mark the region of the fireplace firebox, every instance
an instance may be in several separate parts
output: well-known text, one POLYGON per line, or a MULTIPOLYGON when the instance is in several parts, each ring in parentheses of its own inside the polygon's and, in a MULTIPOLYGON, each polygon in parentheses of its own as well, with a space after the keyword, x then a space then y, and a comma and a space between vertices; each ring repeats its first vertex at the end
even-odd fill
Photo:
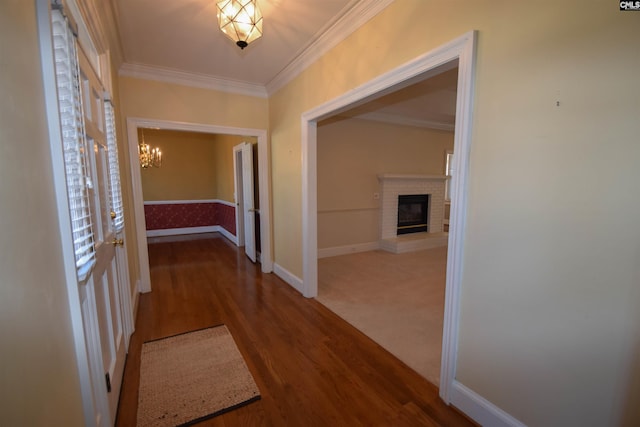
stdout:
POLYGON ((401 235, 406 234, 422 232, 428 232, 428 218, 430 195, 426 194, 420 194, 416 195, 398 195, 398 208, 397 235, 401 235))

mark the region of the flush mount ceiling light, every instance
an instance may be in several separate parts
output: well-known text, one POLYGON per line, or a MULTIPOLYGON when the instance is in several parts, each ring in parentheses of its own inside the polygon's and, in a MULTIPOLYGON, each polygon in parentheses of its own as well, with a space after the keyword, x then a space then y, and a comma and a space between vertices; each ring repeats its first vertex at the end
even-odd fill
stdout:
POLYGON ((237 44, 243 50, 248 44, 262 36, 262 16, 255 0, 223 0, 217 2, 217 14, 219 26, 223 33, 237 44))

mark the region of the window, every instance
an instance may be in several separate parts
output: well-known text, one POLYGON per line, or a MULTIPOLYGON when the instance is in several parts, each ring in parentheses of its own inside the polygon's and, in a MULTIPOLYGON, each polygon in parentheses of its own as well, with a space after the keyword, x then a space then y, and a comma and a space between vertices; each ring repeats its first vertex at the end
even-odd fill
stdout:
POLYGON ((91 179, 87 174, 88 148, 85 133, 75 37, 61 11, 52 9, 52 21, 54 48, 54 56, 59 106, 67 189, 76 265, 80 281, 87 277, 95 261, 95 249, 88 188, 91 184, 91 179))
POLYGON ((114 225, 116 233, 121 231, 124 227, 123 210, 123 205, 121 189, 116 134, 115 125, 115 119, 114 110, 110 100, 105 103, 107 144, 108 150, 108 164, 110 183, 110 196, 111 208, 114 216, 114 225))
POLYGON ((445 174, 446 178, 445 185, 445 201, 449 202, 451 199, 451 183, 453 171, 452 169, 453 163, 453 151, 446 151, 445 156, 445 174))

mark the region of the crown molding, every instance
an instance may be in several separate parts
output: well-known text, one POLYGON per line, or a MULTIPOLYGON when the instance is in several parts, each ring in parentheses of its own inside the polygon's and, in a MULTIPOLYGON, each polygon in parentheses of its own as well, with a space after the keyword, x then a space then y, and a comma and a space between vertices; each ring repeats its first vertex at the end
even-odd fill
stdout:
POLYGON ((264 98, 278 91, 331 49, 391 4, 395 0, 360 0, 339 19, 325 30, 265 86, 258 84, 238 81, 212 76, 140 64, 123 63, 119 70, 119 75, 129 77, 170 83, 264 98))
POLYGON ((239 94, 263 98, 267 98, 267 92, 264 86, 257 84, 220 78, 211 76, 152 66, 139 64, 123 63, 119 70, 119 75, 123 76, 169 83, 239 94))
POLYGON ((266 90, 269 95, 272 95, 287 84, 318 59, 375 16, 391 4, 395 0, 362 0, 355 5, 308 46, 291 62, 270 81, 266 86, 266 90))
POLYGON ((120 33, 119 22, 120 22, 119 18, 120 14, 118 6, 116 1, 108 1, 106 4, 102 3, 105 10, 104 14, 108 15, 109 19, 109 23, 108 25, 112 30, 112 35, 111 35, 113 44, 111 45, 117 48, 117 56, 115 59, 119 69, 120 64, 124 63, 124 50, 120 33))
POLYGON ((452 124, 445 122, 410 118, 393 114, 373 112, 359 115, 352 118, 381 122, 399 125, 410 126, 440 130, 453 132, 455 129, 455 124, 452 124))

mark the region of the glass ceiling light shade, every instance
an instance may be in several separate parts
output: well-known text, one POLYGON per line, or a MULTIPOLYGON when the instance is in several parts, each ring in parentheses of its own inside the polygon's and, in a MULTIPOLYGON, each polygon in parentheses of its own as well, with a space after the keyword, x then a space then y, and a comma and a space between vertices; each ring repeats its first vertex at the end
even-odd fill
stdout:
POLYGON ((262 36, 262 16, 255 0, 222 0, 217 2, 217 14, 219 26, 223 33, 232 40, 243 50, 248 44, 262 36))

